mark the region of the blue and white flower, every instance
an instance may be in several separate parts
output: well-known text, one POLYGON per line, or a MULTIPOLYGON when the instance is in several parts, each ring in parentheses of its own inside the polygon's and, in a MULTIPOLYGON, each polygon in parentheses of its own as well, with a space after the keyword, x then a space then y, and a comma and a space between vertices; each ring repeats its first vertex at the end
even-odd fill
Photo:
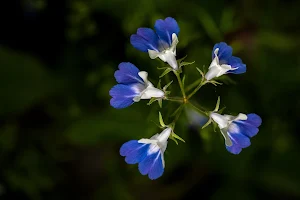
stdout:
POLYGON ((114 75, 116 80, 119 84, 115 85, 109 92, 109 93, 112 98, 110 101, 111 106, 118 109, 125 108, 131 105, 135 102, 137 102, 141 99, 151 99, 152 97, 159 98, 164 98, 164 93, 162 90, 155 88, 151 82, 147 80, 148 73, 144 71, 140 71, 136 66, 131 63, 127 62, 123 62, 119 64, 119 70, 116 71, 114 75))
POLYGON ((141 28, 137 29, 137 33, 132 35, 130 39, 132 45, 137 49, 143 52, 147 52, 152 60, 158 57, 163 61, 168 63, 174 70, 178 70, 178 65, 176 59, 176 47, 178 43, 178 35, 180 30, 178 25, 175 19, 168 16, 165 20, 160 19, 155 22, 154 28, 156 32, 149 28, 141 28))
POLYGON ((217 113, 213 112, 210 115, 211 119, 217 123, 225 140, 226 149, 230 152, 234 154, 238 154, 241 152, 242 148, 245 148, 251 145, 250 138, 251 138, 257 134, 259 130, 258 128, 261 124, 262 122, 261 118, 257 115, 252 113, 247 115, 241 113, 237 116, 225 115, 221 115, 217 113))
POLYGON ((132 140, 123 144, 120 149, 120 155, 125 157, 126 163, 131 164, 138 164, 139 171, 143 175, 147 175, 152 180, 159 178, 163 174, 165 166, 164 153, 167 147, 168 139, 173 129, 169 128, 164 129, 161 133, 153 136, 149 139, 132 140))
POLYGON ((232 47, 231 47, 224 42, 223 42, 215 44, 215 45, 212 52, 212 59, 213 59, 208 69, 209 69, 205 76, 206 80, 210 80, 216 77, 223 76, 221 75, 229 73, 238 74, 245 73, 246 71, 246 66, 239 57, 232 56, 232 47))

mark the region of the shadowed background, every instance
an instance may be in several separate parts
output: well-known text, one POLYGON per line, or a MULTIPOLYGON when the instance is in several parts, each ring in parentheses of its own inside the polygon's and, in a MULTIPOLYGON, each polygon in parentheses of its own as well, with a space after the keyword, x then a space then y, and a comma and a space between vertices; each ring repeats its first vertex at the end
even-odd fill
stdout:
MULTIPOLYGON (((267 199, 300 199, 299 122, 300 103, 299 98, 300 70, 299 43, 300 1, 290 0, 261 1, 257 0, 228 1, 220 0, 203 1, 159 0, 148 1, 132 0, 66 0, 62 1, 38 0, 8 1, 1 6, 0 21, 0 199, 48 200, 77 199, 121 199, 126 200, 147 199, 267 199), (225 113, 234 115, 240 113, 256 113, 264 119, 259 134, 251 139, 252 145, 236 156, 226 151, 223 139, 219 131, 214 132, 211 126, 203 130, 184 112, 177 123, 175 132, 187 142, 177 145, 170 140, 165 155, 166 166, 164 175, 153 182, 138 172, 137 165, 127 165, 119 153, 120 146, 128 140, 151 136, 161 131, 156 125, 159 108, 157 103, 147 107, 147 101, 142 101, 122 110, 113 109, 109 104, 110 97, 108 91, 116 84, 113 74, 120 62, 132 62, 141 70, 148 71, 152 82, 156 85, 161 72, 156 68, 164 64, 158 60, 151 60, 148 55, 133 48, 128 38, 140 27, 153 27, 156 19, 163 19, 169 16, 175 17, 180 27, 179 42, 177 49, 177 59, 188 55, 186 61, 197 61, 184 69, 187 85, 200 78, 196 68, 206 69, 211 61, 211 52, 215 43, 223 41, 233 46, 233 55, 241 57, 248 69, 245 74, 222 77, 223 86, 205 86, 194 96, 193 101, 209 110, 214 108, 217 98, 221 95, 221 107, 226 106, 225 113)), ((177 104, 164 102, 163 114, 167 123, 172 121, 167 115, 176 109, 177 104)), ((171 93, 181 95, 174 76, 170 75, 162 79, 163 85, 174 79, 171 93)))

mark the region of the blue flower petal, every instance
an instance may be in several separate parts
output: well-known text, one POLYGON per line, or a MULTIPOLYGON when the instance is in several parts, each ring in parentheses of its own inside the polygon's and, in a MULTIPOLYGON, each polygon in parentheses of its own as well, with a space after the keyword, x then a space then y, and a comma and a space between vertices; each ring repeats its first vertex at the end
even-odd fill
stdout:
POLYGON ((259 127, 261 125, 262 121, 261 117, 256 114, 252 113, 247 115, 247 119, 246 121, 256 127, 259 127))
POLYGON ((256 135, 260 129, 256 128, 260 126, 262 121, 260 117, 257 115, 253 113, 247 115, 247 120, 241 120, 232 122, 239 126, 240 132, 243 134, 249 136, 247 137, 252 137, 256 135))
POLYGON ((127 156, 133 151, 139 148, 143 145, 142 143, 138 143, 138 141, 136 140, 131 140, 127 142, 122 145, 120 149, 120 155, 123 156, 127 156))
POLYGON ((139 170, 142 175, 144 175, 148 174, 148 177, 153 180, 158 178, 163 174, 164 170, 162 162, 161 153, 159 150, 158 152, 148 155, 143 161, 139 163, 139 170))
POLYGON ((233 142, 232 146, 226 146, 226 148, 230 153, 235 154, 239 154, 241 152, 242 148, 237 144, 233 142))
POLYGON ((228 133, 230 138, 232 142, 232 146, 226 146, 226 149, 230 152, 234 154, 238 154, 241 152, 242 148, 245 148, 251 145, 251 143, 249 137, 248 137, 242 133, 242 130, 238 124, 233 123, 229 126, 228 131, 228 133))
POLYGON ((157 156, 159 152, 159 150, 157 153, 153 153, 147 156, 143 161, 139 163, 139 170, 142 175, 144 175, 148 174, 153 164, 153 163, 157 156))
POLYGON ((157 35, 152 29, 148 28, 140 28, 137 30, 137 34, 135 34, 131 35, 130 40, 131 44, 137 49, 144 52, 148 52, 148 49, 158 51, 158 41, 159 39, 157 35))
POLYGON ((155 28, 156 32, 160 39, 164 41, 169 44, 170 47, 172 43, 172 34, 174 33, 178 36, 180 30, 178 25, 175 19, 170 17, 168 17, 164 20, 160 19, 156 21, 154 28, 155 28))
POLYGON ((117 82, 120 83, 125 84, 138 83, 136 82, 144 83, 142 79, 140 78, 138 74, 140 71, 136 66, 129 62, 123 62, 119 64, 119 70, 117 70, 114 74, 115 77, 117 82))
POLYGON ((138 95, 134 90, 132 85, 116 84, 109 92, 109 93, 112 98, 110 101, 111 106, 118 109, 125 108, 133 104, 134 103, 133 98, 138 95))
POLYGON ((214 45, 212 53, 212 58, 213 60, 215 56, 214 53, 215 49, 218 48, 219 48, 218 54, 217 54, 221 65, 222 64, 226 64, 228 59, 232 56, 232 47, 231 47, 224 42, 220 42, 222 43, 218 43, 214 45))
POLYGON ((118 109, 122 109, 128 107, 134 103, 135 102, 131 99, 133 98, 112 98, 110 101, 110 105, 115 108, 118 109))
POLYGON ((152 180, 156 179, 162 176, 162 175, 164 171, 163 163, 161 155, 161 153, 159 153, 159 156, 157 158, 154 162, 151 169, 150 170, 148 174, 148 177, 152 180))
POLYGON ((244 64, 243 63, 241 59, 237 57, 233 56, 231 57, 227 60, 227 64, 231 65, 232 68, 238 68, 234 70, 229 70, 227 73, 239 74, 247 72, 246 71, 246 65, 244 64))
POLYGON ((150 144, 148 144, 140 143, 140 147, 139 147, 136 149, 130 152, 125 158, 126 163, 131 164, 135 164, 140 162, 144 160, 147 156, 147 154, 150 144))
POLYGON ((248 123, 247 123, 246 119, 245 121, 243 120, 238 121, 232 122, 235 124, 239 127, 239 131, 243 134, 251 138, 252 137, 256 135, 258 133, 259 129, 256 127, 248 123))
POLYGON ((237 144, 242 148, 245 148, 250 146, 251 144, 249 137, 246 137, 248 136, 241 134, 243 133, 237 134, 238 133, 231 134, 229 131, 229 135, 231 139, 231 141, 232 141, 237 144))

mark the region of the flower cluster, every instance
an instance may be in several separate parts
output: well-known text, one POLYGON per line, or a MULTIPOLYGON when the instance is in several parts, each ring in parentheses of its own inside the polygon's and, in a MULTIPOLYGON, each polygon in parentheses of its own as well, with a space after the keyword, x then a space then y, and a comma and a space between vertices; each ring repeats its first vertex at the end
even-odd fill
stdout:
MULTIPOLYGON (((192 103, 191 98, 203 86, 210 83, 216 86, 219 84, 215 79, 225 74, 240 74, 246 72, 246 66, 241 59, 232 55, 232 48, 224 42, 215 44, 212 51, 212 61, 206 73, 197 68, 200 73, 201 77, 192 84, 192 92, 188 93, 184 86, 184 82, 181 77, 182 69, 185 65, 193 64, 195 62, 181 62, 185 59, 176 59, 176 47, 179 42, 178 38, 180 30, 178 24, 174 18, 168 17, 164 20, 160 19, 155 22, 154 29, 146 28, 138 28, 136 34, 131 35, 130 41, 133 47, 143 52, 147 52, 150 58, 154 59, 158 58, 168 64, 160 78, 172 71, 176 77, 183 97, 177 97, 171 96, 167 88, 173 81, 161 88, 160 83, 156 88, 148 79, 148 73, 145 71, 141 71, 133 64, 129 62, 123 62, 119 64, 118 69, 114 75, 118 84, 113 87, 109 92, 111 98, 110 103, 113 108, 120 109, 128 107, 142 99, 150 99, 149 105, 157 101, 162 108, 162 100, 175 102, 180 104, 171 116, 174 116, 174 120, 170 123, 166 125, 162 117, 161 113, 159 113, 159 121, 162 129, 161 133, 156 134, 149 139, 131 140, 123 144, 120 149, 120 155, 125 157, 126 164, 138 164, 138 169, 142 175, 147 175, 151 180, 156 179, 162 176, 165 167, 164 154, 168 143, 168 139, 172 139, 178 144, 178 140, 185 142, 181 137, 174 133, 175 124, 181 113, 184 108, 189 110, 190 116, 194 116, 196 112, 201 112, 202 120, 204 114, 208 119, 204 126, 202 121, 200 125, 204 128, 212 123, 218 126, 225 141, 225 146, 228 151, 233 154, 239 154, 243 148, 250 146, 250 139, 258 133, 262 120, 257 114, 243 114, 241 113, 236 116, 228 115, 222 115, 219 109, 220 101, 219 97, 214 111, 204 110, 199 108, 192 103)), ((193 120, 193 124, 198 123, 193 120)))

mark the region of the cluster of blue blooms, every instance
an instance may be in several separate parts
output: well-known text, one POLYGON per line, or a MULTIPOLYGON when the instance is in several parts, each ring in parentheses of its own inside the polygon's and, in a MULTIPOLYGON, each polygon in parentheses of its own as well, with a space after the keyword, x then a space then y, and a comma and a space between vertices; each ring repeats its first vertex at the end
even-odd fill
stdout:
MULTIPOLYGON (((141 28, 137 29, 137 33, 130 36, 130 41, 133 47, 143 52, 147 52, 151 59, 158 58, 169 65, 167 72, 172 72, 176 75, 182 94, 182 98, 170 97, 165 87, 162 89, 153 85, 148 79, 148 73, 144 71, 140 71, 134 64, 127 62, 120 63, 117 70, 114 75, 118 84, 113 87, 109 93, 111 97, 110 103, 113 108, 120 109, 125 108, 142 99, 150 99, 150 101, 158 101, 167 100, 180 102, 181 106, 190 103, 189 99, 204 85, 208 83, 216 84, 217 82, 213 79, 229 73, 240 74, 246 72, 246 66, 241 59, 232 55, 232 48, 224 42, 215 44, 212 51, 212 61, 206 74, 197 68, 202 76, 201 81, 191 94, 186 96, 180 75, 183 65, 180 61, 176 59, 176 47, 179 41, 178 37, 180 29, 175 19, 168 17, 163 20, 161 19, 157 20, 154 26, 155 31, 149 28, 141 28)), ((165 166, 164 155, 169 138, 174 140, 178 139, 184 141, 179 136, 174 133, 174 120, 170 125, 165 125, 160 114, 160 123, 163 129, 161 133, 156 134, 149 139, 131 140, 123 144, 120 150, 120 154, 125 157, 125 161, 129 164, 138 164, 139 171, 143 175, 147 175, 151 180, 156 179, 163 175, 165 166)), ((257 134, 262 121, 258 115, 254 114, 238 114, 237 116, 225 115, 220 114, 219 109, 219 99, 216 108, 212 111, 203 111, 197 108, 193 105, 197 111, 204 113, 209 119, 203 128, 212 123, 217 124, 225 140, 226 149, 233 154, 239 154, 243 148, 250 146, 250 138, 257 134)))

